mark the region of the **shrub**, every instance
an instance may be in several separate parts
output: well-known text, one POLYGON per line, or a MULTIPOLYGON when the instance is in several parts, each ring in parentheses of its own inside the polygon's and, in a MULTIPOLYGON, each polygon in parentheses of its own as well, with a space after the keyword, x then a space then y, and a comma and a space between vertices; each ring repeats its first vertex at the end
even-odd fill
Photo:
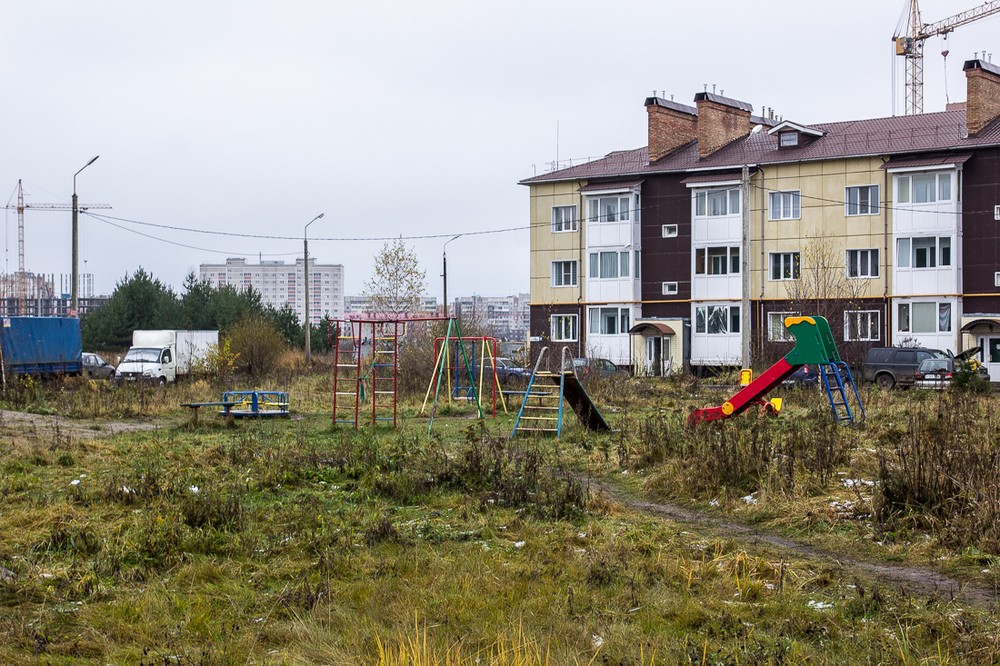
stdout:
POLYGON ((251 315, 234 324, 226 334, 225 343, 229 352, 234 355, 233 364, 240 371, 248 374, 255 379, 272 372, 286 347, 285 341, 272 322, 259 315, 251 315))

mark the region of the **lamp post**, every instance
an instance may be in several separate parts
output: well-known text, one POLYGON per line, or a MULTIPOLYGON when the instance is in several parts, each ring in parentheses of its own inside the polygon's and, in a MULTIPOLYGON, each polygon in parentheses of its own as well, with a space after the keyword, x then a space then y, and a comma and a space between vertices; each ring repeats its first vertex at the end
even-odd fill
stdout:
POLYGON ((762 129, 763 125, 755 125, 743 142, 742 186, 743 190, 741 255, 742 287, 741 312, 741 368, 746 369, 751 368, 750 339, 750 291, 751 287, 750 268, 750 212, 751 202, 748 145, 752 137, 762 129))
POLYGON ((449 243, 459 238, 461 235, 456 235, 444 243, 442 255, 443 267, 443 274, 442 272, 443 281, 444 317, 447 319, 449 315, 448 311, 449 305, 448 301, 447 280, 447 269, 446 248, 449 243))
POLYGON ((93 158, 82 167, 74 174, 73 179, 72 210, 72 256, 71 299, 71 311, 73 316, 78 316, 78 286, 79 276, 78 269, 79 253, 78 249, 79 245, 78 222, 78 198, 76 188, 76 177, 81 172, 96 161, 99 157, 99 155, 93 158))
POLYGON ((304 297, 305 301, 304 318, 305 346, 305 360, 307 368, 311 363, 311 325, 309 307, 309 271, 308 269, 309 261, 307 231, 309 226, 314 222, 324 217, 324 213, 320 213, 306 224, 304 228, 303 240, 304 244, 304 297))

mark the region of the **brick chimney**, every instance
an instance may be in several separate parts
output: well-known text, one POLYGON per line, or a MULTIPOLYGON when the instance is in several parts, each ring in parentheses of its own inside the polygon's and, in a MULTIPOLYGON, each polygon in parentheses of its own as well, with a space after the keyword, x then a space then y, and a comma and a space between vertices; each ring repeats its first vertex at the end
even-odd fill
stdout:
POLYGON ((721 96, 714 93, 702 92, 695 95, 698 113, 697 132, 700 158, 704 158, 733 141, 747 135, 751 129, 751 118, 752 106, 747 103, 721 96))
POLYGON ((697 139, 697 108, 650 96, 645 102, 648 120, 648 144, 649 162, 653 163, 676 149, 697 139))
POLYGON ((974 136, 1000 115, 1000 67, 991 63, 978 59, 966 61, 963 66, 967 79, 967 100, 966 104, 967 130, 970 137, 974 136))

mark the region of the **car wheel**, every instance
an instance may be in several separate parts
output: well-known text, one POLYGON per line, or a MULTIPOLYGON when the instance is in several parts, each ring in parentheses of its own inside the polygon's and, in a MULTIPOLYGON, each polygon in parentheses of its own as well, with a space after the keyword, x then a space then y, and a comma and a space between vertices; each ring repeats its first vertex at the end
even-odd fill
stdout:
POLYGON ((161 376, 158 381, 159 386, 164 386, 168 383, 166 377, 161 376))
POLYGON ((885 390, 889 390, 893 388, 896 382, 893 376, 887 373, 883 373, 876 376, 876 384, 881 388, 885 390))

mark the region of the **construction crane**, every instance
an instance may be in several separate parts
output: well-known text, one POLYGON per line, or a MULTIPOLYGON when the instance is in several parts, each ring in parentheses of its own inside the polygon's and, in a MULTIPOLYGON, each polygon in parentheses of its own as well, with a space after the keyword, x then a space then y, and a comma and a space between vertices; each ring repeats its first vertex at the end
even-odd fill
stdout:
MULTIPOLYGON (((933 36, 941 35, 945 36, 956 28, 1000 12, 1000 0, 987 1, 977 7, 957 14, 937 22, 926 24, 922 23, 918 0, 907 0, 893 39, 896 55, 905 57, 905 115, 923 114, 923 47, 926 40, 933 36), (904 19, 906 23, 904 32, 902 32, 904 19)), ((947 57, 948 50, 943 50, 943 55, 947 57)))
MULTIPOLYGON (((16 209, 18 218, 18 271, 16 276, 15 285, 17 304, 17 314, 22 315, 26 314, 26 295, 27 289, 25 263, 24 224, 24 208, 55 210, 72 210, 72 205, 63 203, 43 203, 25 204, 22 182, 19 178, 17 193, 17 206, 6 205, 4 209, 16 209)), ((78 210, 97 209, 111 209, 109 204, 83 204, 78 206, 78 210)))

